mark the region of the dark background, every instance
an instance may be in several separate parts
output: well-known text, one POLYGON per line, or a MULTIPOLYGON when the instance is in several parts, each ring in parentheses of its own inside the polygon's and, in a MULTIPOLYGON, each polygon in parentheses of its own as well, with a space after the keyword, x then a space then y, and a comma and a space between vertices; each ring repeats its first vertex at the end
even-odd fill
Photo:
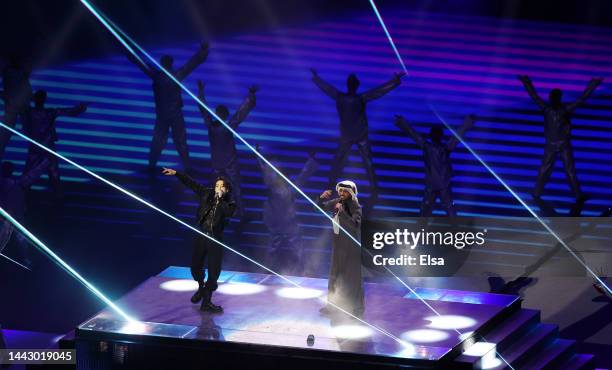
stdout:
MULTIPOLYGON (((240 32, 249 29, 266 29, 281 25, 287 25, 331 18, 340 14, 371 9, 368 0, 341 1, 319 0, 210 0, 206 1, 190 0, 158 1, 142 0, 107 0, 92 2, 126 31, 144 43, 160 43, 182 39, 192 40, 199 36, 204 39, 212 38, 216 35, 240 32)), ((3 1, 0 13, 0 53, 4 55, 25 54, 36 56, 45 51, 44 60, 38 60, 39 66, 51 64, 67 59, 101 55, 121 51, 120 46, 78 0, 27 0, 23 1, 3 1)), ((545 0, 490 0, 438 1, 378 0, 377 5, 383 14, 399 6, 419 11, 424 11, 489 16, 514 19, 523 19, 604 26, 612 24, 612 2, 603 0, 563 1, 545 0)))

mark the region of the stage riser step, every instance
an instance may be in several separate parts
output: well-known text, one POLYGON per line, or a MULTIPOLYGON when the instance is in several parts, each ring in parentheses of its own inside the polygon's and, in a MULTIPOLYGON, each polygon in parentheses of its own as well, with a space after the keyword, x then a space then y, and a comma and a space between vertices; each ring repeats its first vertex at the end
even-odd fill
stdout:
POLYGON ((583 354, 576 354, 567 361, 559 366, 558 370, 591 370, 595 369, 595 363, 593 355, 583 354))
POLYGON ((569 358, 574 354, 575 346, 575 341, 572 340, 556 339, 547 347, 530 358, 522 367, 526 369, 534 369, 551 370, 558 369, 559 365, 568 361, 569 358))
POLYGON ((544 324, 539 324, 529 332, 525 333, 522 337, 518 338, 516 342, 505 350, 500 353, 502 357, 515 368, 522 368, 521 366, 532 356, 541 350, 558 336, 558 328, 556 325, 544 324))

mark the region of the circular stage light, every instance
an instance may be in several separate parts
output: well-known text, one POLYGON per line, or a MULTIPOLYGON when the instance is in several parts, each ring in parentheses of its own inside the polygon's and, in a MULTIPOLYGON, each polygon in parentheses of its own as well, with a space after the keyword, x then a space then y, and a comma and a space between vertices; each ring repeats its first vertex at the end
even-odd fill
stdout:
POLYGON ((277 289, 276 294, 281 297, 292 299, 309 299, 316 298, 322 295, 323 291, 315 289, 308 288, 288 287, 277 289))
POLYGON ((198 284, 196 281, 188 279, 178 279, 176 280, 171 280, 164 282, 160 284, 160 288, 164 290, 181 292, 190 291, 196 291, 198 288, 198 284))
POLYGON ((448 338, 449 334, 443 331, 430 329, 419 329, 417 330, 411 330, 403 333, 401 336, 402 339, 412 342, 423 343, 428 343, 441 341, 448 338))
POLYGON ((143 334, 147 332, 147 327, 144 323, 135 321, 131 322, 127 322, 124 326, 121 327, 120 332, 124 334, 143 334))
POLYGON ((414 345, 405 341, 402 341, 401 344, 403 348, 394 355, 398 357, 409 358, 413 358, 417 355, 416 348, 414 345))
POLYGON ((437 329, 462 329, 470 327, 475 325, 476 321, 470 317, 455 315, 441 315, 439 316, 431 316, 424 318, 430 322, 432 322, 426 326, 437 329))
POLYGON ((346 339, 359 339, 371 336, 373 331, 368 327, 360 325, 340 325, 332 328, 332 332, 337 338, 346 339))
POLYGON ((246 283, 227 283, 219 285, 217 292, 219 293, 229 295, 248 295, 260 293, 266 289, 266 286, 256 284, 246 283))

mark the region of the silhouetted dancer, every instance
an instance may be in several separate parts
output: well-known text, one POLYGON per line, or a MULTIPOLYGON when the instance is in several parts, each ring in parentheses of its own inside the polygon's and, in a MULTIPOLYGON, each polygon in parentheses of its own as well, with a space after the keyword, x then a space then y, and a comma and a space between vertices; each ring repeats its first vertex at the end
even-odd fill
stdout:
MULTIPOLYGON (((215 180, 213 189, 198 183, 185 173, 178 172, 172 169, 164 168, 163 174, 169 176, 175 176, 186 186, 193 190, 199 198, 199 206, 196 216, 196 221, 202 232, 218 241, 222 241, 224 228, 228 220, 233 214, 236 207, 231 195, 231 186, 228 180, 222 177, 215 180)), ((201 300, 200 310, 212 312, 223 312, 222 307, 212 303, 211 298, 213 293, 218 287, 217 281, 221 272, 223 251, 224 247, 199 234, 195 240, 191 264, 191 273, 193 278, 198 284, 199 288, 191 298, 191 302, 197 303, 201 300), (204 262, 207 258, 208 278, 204 284, 205 276, 203 270, 204 262)))
MULTIPOLYGON (((204 108, 199 106, 200 112, 207 127, 211 153, 211 164, 214 173, 214 177, 225 176, 231 181, 233 196, 237 206, 236 217, 240 218, 242 224, 247 221, 241 195, 241 179, 234 135, 225 127, 204 108)), ((230 113, 228 108, 224 105, 218 105, 215 110, 216 115, 220 117, 225 123, 229 116, 227 123, 234 131, 244 121, 250 112, 256 106, 256 93, 259 87, 251 86, 248 90, 248 94, 236 112, 230 118, 230 113)), ((204 84, 198 80, 198 97, 202 102, 206 102, 204 91, 204 84)))
MULTIPOLYGON (((25 130, 26 135, 50 149, 55 151, 55 144, 58 140, 55 124, 56 119, 61 116, 77 116, 85 112, 87 108, 86 103, 80 103, 72 107, 60 108, 49 108, 45 107, 47 95, 46 91, 38 90, 34 95, 34 107, 30 109, 26 115, 28 123, 25 130)), ((31 168, 38 167, 39 163, 46 160, 48 164, 48 174, 51 187, 56 197, 61 198, 63 193, 61 188, 58 159, 56 156, 39 147, 34 144, 30 143, 28 149, 28 155, 24 172, 28 172, 31 168)))
POLYGON ((406 73, 397 73, 392 79, 377 87, 361 93, 357 93, 360 82, 355 74, 350 74, 347 79, 347 92, 341 92, 333 86, 319 77, 316 70, 311 69, 313 82, 328 96, 336 102, 336 107, 340 120, 340 135, 339 146, 334 157, 329 175, 328 187, 332 188, 341 174, 352 146, 356 144, 363 161, 369 179, 371 191, 371 198, 369 208, 375 203, 378 195, 378 187, 376 175, 373 164, 371 146, 368 135, 368 122, 366 112, 366 106, 368 102, 381 97, 400 85, 402 76, 406 73))
MULTIPOLYGON (((0 166, 0 206, 16 220, 23 224, 26 210, 26 194, 27 190, 41 175, 49 166, 48 158, 43 158, 36 166, 29 169, 23 173, 18 177, 13 176, 14 167, 12 162, 4 161, 0 166)), ((10 241, 13 234, 14 228, 13 224, 8 220, 3 220, 1 225, 0 236, 0 254, 10 241)), ((27 241, 21 233, 15 233, 23 260, 25 265, 29 267, 32 264, 28 257, 27 246, 27 241)))
MULTIPOLYGON (((325 190, 317 199, 317 203, 323 210, 333 212, 333 239, 331 267, 328 280, 328 302, 358 317, 362 316, 364 312, 364 293, 362 271, 361 249, 339 226, 343 227, 356 241, 361 241, 361 226, 362 210, 358 201, 356 185, 351 181, 341 181, 335 186, 339 197, 330 199, 333 190, 325 190)), ((331 314, 334 310, 334 306, 328 305, 319 310, 323 314, 331 314)))
MULTIPOLYGON (((267 196, 264 204, 263 215, 263 220, 270 234, 270 251, 268 255, 269 265, 274 266, 284 274, 301 275, 304 269, 303 248, 297 213, 297 207, 294 190, 268 165, 258 158, 258 162, 262 172, 267 196)), ((319 165, 315 158, 315 152, 310 152, 307 160, 293 183, 300 189, 317 169, 319 165)))
MULTIPOLYGON (((420 217, 427 217, 431 216, 436 199, 440 197, 440 202, 448 216, 456 216, 456 212, 454 208, 451 183, 452 175, 452 168, 450 155, 460 141, 455 136, 451 137, 447 142, 443 141, 443 126, 437 125, 431 127, 428 140, 422 135, 415 131, 402 116, 396 115, 395 125, 410 136, 423 151, 424 162, 425 166, 425 189, 420 212, 420 217)), ((464 136, 466 131, 474 125, 475 117, 473 114, 466 117, 462 126, 457 132, 460 137, 464 136)))
POLYGON ((529 77, 525 75, 519 75, 518 79, 522 82, 529 95, 542 111, 544 115, 544 133, 546 142, 544 150, 544 154, 532 196, 538 199, 542 194, 543 190, 552 173, 557 156, 561 157, 569 184, 577 200, 587 200, 586 196, 582 191, 576 173, 574 158, 571 142, 571 116, 576 108, 584 103, 601 83, 604 78, 592 78, 581 96, 574 102, 567 104, 562 103, 562 90, 555 88, 550 91, 548 103, 543 100, 537 93, 529 77))
MULTIPOLYGON (((13 55, 3 62, 2 74, 3 84, 3 90, 0 95, 4 101, 4 109, 5 113, 2 122, 13 129, 19 116, 22 126, 25 126, 25 116, 30 106, 30 102, 32 95, 32 88, 29 79, 31 72, 31 66, 30 61, 26 58, 13 55)), ((11 136, 11 132, 5 129, 0 129, 0 159, 3 158, 4 152, 11 136)))
MULTIPOLYGON (((151 174, 157 174, 156 165, 167 142, 169 131, 171 129, 174 144, 179 154, 184 169, 189 171, 189 153, 187 144, 185 124, 182 110, 183 104, 181 93, 181 87, 163 71, 152 66, 143 64, 129 53, 128 58, 142 70, 153 82, 153 89, 155 104, 156 119, 149 157, 149 170, 151 174)), ((162 67, 173 75, 177 80, 182 81, 208 57, 208 43, 202 43, 195 55, 190 58, 184 66, 176 70, 173 67, 173 58, 168 55, 163 55, 160 61, 162 67)))

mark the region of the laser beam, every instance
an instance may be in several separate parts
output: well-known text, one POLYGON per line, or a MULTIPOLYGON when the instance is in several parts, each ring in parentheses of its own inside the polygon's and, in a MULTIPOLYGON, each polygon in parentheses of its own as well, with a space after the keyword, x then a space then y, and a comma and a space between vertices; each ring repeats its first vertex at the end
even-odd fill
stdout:
POLYGON ((369 0, 370 3, 383 29, 387 37, 392 48, 395 53, 398 60, 402 67, 403 71, 407 74, 408 74, 408 72, 403 60, 390 34, 374 1, 373 0, 369 0))
MULTIPOLYGON (((0 126, 51 154, 69 163, 79 169, 137 201, 158 212, 187 228, 206 238, 276 276, 296 287, 304 289, 301 285, 247 256, 227 245, 206 234, 200 230, 169 213, 149 202, 101 176, 55 151, 19 132, 1 122, 0 126)), ((0 208, 0 212, 6 217, 38 246, 50 255, 56 261, 99 297, 129 321, 135 321, 128 316, 93 286, 83 278, 73 269, 56 255, 30 232, 14 220, 10 215, 0 208)), ((358 321, 405 346, 406 342, 385 330, 367 322, 331 302, 327 302, 325 298, 318 297, 318 299, 328 304, 358 321)))
MULTIPOLYGON (((48 256, 61 267, 75 278, 82 284, 127 321, 130 322, 138 322, 130 316, 108 298, 98 289, 81 275, 73 268, 49 248, 39 239, 1 207, 0 208, 0 214, 10 222, 22 233, 29 239, 48 256)), ((1 125, 5 126, 2 122, 1 125)))
POLYGON ((11 258, 6 255, 2 253, 0 253, 0 256, 17 265, 29 271, 31 271, 32 270, 28 267, 11 258))
POLYGON ((468 150, 504 187, 542 226, 587 270, 593 277, 597 281, 604 286, 609 293, 612 294, 612 290, 605 284, 601 278, 588 267, 565 242, 540 216, 536 214, 530 206, 526 204, 522 198, 496 173, 464 139, 448 124, 432 105, 429 106, 436 116, 446 127, 468 150))

